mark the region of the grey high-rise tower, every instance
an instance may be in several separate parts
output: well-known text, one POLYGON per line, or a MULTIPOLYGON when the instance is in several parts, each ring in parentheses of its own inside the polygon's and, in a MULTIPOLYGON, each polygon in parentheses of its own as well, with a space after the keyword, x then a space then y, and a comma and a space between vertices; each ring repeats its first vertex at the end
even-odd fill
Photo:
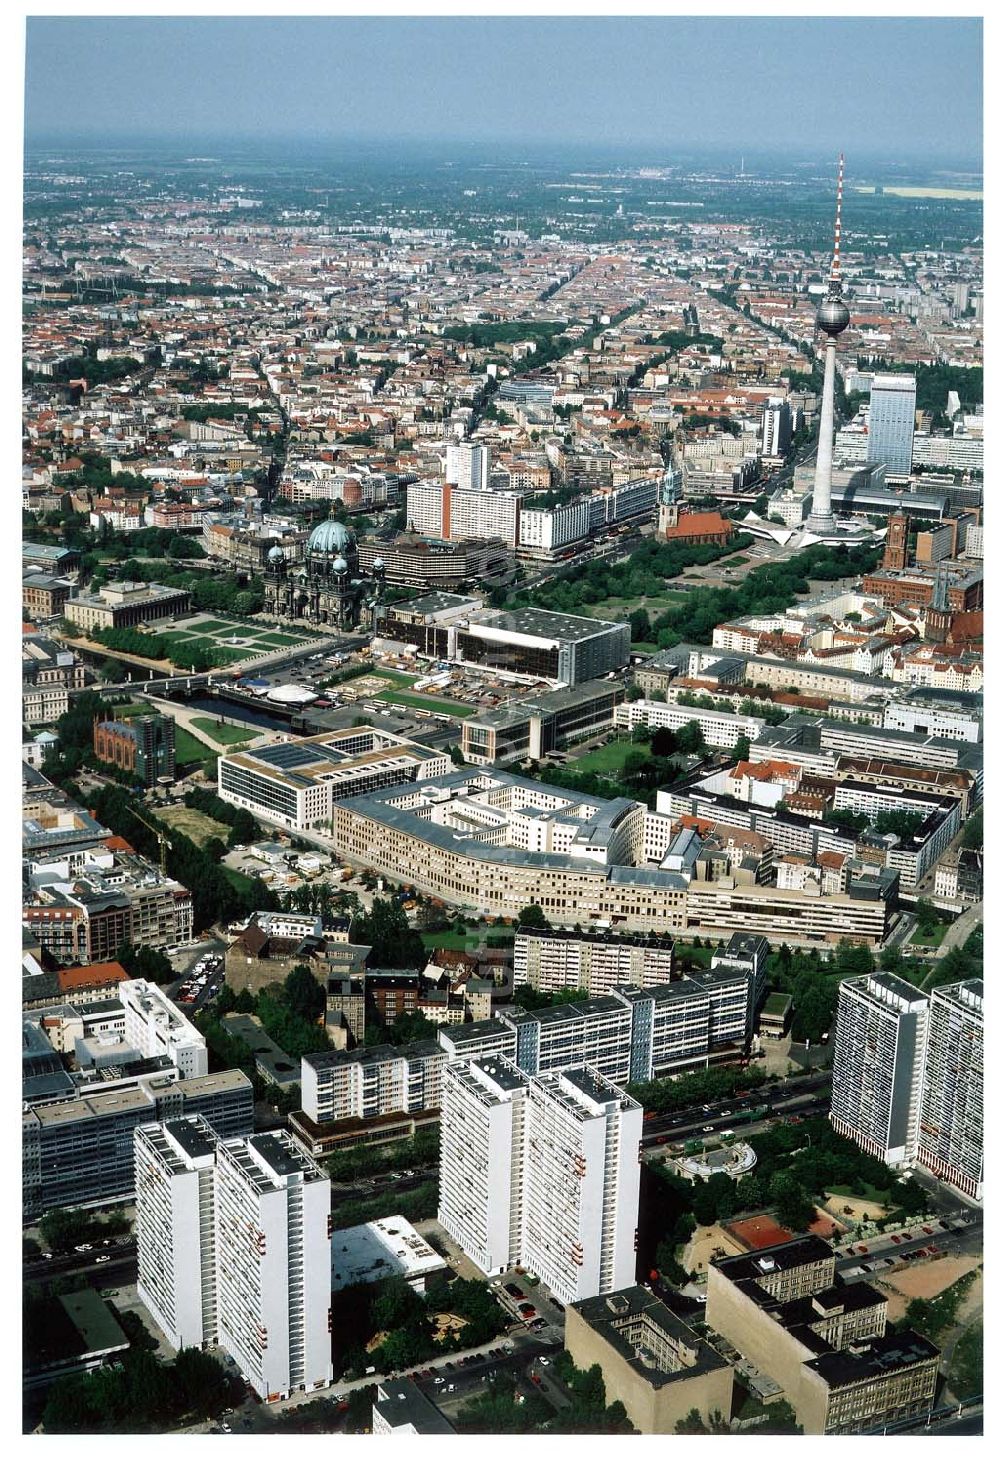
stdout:
POLYGON ((835 529, 831 506, 834 433, 834 397, 836 362, 836 338, 849 325, 849 312, 843 300, 840 272, 840 248, 843 181, 843 157, 842 153, 839 162, 833 261, 826 293, 817 313, 816 326, 826 337, 823 390, 813 496, 812 512, 806 524, 807 531, 820 534, 830 533, 835 529))

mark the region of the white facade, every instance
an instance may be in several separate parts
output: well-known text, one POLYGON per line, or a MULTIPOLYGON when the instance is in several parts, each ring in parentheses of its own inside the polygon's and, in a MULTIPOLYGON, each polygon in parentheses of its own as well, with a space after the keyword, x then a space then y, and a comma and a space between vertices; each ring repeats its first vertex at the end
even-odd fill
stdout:
POLYGON ((174 1348, 207 1346, 217 1341, 216 1261, 214 1217, 214 1196, 216 1135, 203 1116, 196 1116, 139 1126, 134 1132, 138 1296, 174 1348))
POLYGON ((973 714, 936 706, 894 702, 885 707, 883 722, 884 728, 948 739, 964 741, 968 743, 979 743, 982 736, 982 726, 980 718, 973 714))
POLYGON ((517 931, 514 948, 514 984, 528 984, 539 992, 581 988, 592 997, 610 992, 617 986, 651 987, 670 980, 673 967, 673 948, 669 940, 589 937, 517 931))
POLYGON ((522 1260, 565 1304, 633 1285, 635 1279, 642 1107, 605 1079, 584 1067, 534 1078, 529 1087, 522 1260))
POLYGON ((442 1083, 439 1221, 467 1255, 489 1277, 501 1272, 520 1261, 523 1200, 525 1125, 528 1081, 508 1059, 485 1057, 467 1062, 454 1062, 446 1068, 442 1083))
POLYGON ((229 1353, 259 1397, 270 1400, 327 1385, 332 1377, 330 1324, 331 1262, 330 1182, 299 1143, 283 1131, 220 1141, 208 1121, 190 1118, 139 1127, 135 1134, 137 1228, 140 1296, 174 1347, 217 1343, 229 1353))
POLYGON ((125 1042, 140 1052, 144 1058, 167 1057, 178 1069, 183 1078, 193 1078, 208 1074, 208 1057, 205 1038, 179 1011, 158 986, 141 979, 132 979, 119 984, 118 995, 125 1011, 124 1034, 125 1042))
POLYGON ((447 446, 446 455, 445 481, 463 490, 484 491, 489 490, 490 462, 491 453, 489 446, 467 442, 456 442, 447 446))
POLYGON ((500 537, 508 547, 516 547, 521 494, 508 491, 466 490, 445 487, 444 516, 444 536, 451 541, 500 537))
POLYGON ((664 727, 676 730, 690 723, 698 723, 707 743, 726 748, 734 746, 740 737, 745 736, 751 742, 757 739, 765 726, 765 720, 754 717, 644 699, 617 705, 615 712, 615 725, 631 730, 640 723, 654 729, 664 727))
POLYGON ((444 535, 444 520, 443 516, 444 488, 440 482, 432 481, 422 481, 408 485, 406 497, 407 525, 419 534, 434 539, 441 540, 444 535))
POLYGON ((979 1201, 983 1192, 983 1114, 984 1062, 983 981, 973 980, 932 990, 931 997, 921 1107, 917 1161, 922 1167, 979 1201))
POLYGON ((217 771, 217 790, 222 800, 250 811, 253 815, 295 831, 328 829, 334 806, 342 798, 364 794, 393 785, 442 776, 453 768, 449 756, 378 728, 361 727, 327 732, 301 739, 289 745, 281 744, 219 756, 217 771))
POLYGON ((293 1137, 282 1131, 219 1143, 217 1157, 216 1194, 219 1342, 231 1354, 256 1392, 266 1401, 321 1387, 331 1381, 331 1229, 329 1180, 293 1137))
POLYGON ((319 1124, 349 1118, 368 1119, 392 1113, 432 1109, 440 1106, 442 1073, 447 1055, 434 1045, 418 1044, 395 1048, 387 1046, 305 1055, 301 1062, 301 1089, 302 1109, 308 1118, 319 1124))
POLYGON ((761 432, 761 455, 765 458, 784 457, 790 444, 792 431, 791 411, 787 401, 779 398, 771 398, 763 408, 761 432))
POLYGON ((508 1060, 496 1057, 451 1064, 445 1074, 442 1114, 441 1202, 438 1219, 475 1263, 492 1276, 520 1262, 529 1267, 565 1303, 630 1285, 634 1280, 642 1108, 615 1086, 585 1067, 527 1078, 508 1060))
POLYGON ((586 538, 590 530, 590 509, 589 498, 581 497, 557 507, 545 509, 522 509, 520 515, 519 539, 518 544, 520 548, 530 550, 551 551, 586 538))
POLYGON ((882 973, 841 981, 838 998, 830 1118, 834 1128, 892 1167, 906 1166, 915 1157, 918 1139, 921 1078, 927 1034, 929 997, 894 975, 882 973))

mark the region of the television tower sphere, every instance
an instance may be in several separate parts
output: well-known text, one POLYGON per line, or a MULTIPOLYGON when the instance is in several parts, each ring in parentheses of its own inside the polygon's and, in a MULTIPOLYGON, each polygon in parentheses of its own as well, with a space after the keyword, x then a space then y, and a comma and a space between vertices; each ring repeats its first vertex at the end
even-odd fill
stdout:
POLYGON ((818 309, 816 320, 817 327, 829 336, 836 337, 847 327, 850 321, 849 311, 839 294, 831 291, 823 300, 818 309))

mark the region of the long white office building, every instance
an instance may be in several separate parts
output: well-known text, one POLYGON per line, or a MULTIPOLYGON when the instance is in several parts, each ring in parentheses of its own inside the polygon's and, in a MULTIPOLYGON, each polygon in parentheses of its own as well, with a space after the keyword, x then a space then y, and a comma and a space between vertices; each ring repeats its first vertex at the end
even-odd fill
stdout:
POLYGON ((754 1014, 763 987, 751 966, 720 959, 714 968, 650 988, 619 987, 594 998, 535 1011, 512 1007, 487 1020, 441 1028, 438 1041, 451 1060, 503 1055, 529 1076, 545 1073, 584 1063, 612 1082, 640 1082, 674 1070, 706 1065, 714 1055, 723 1057, 743 1047, 752 1033, 754 1014))
POLYGON ((739 738, 744 737, 751 743, 757 739, 766 727, 766 722, 758 717, 643 699, 619 704, 615 710, 615 726, 632 731, 638 724, 654 729, 664 727, 674 731, 692 723, 699 725, 706 743, 728 748, 733 747, 739 738))
POLYGON ((452 768, 450 756, 377 728, 359 726, 221 756, 218 762, 218 793, 221 799, 291 830, 329 829, 334 806, 342 798, 366 794, 412 781, 422 781, 447 774, 452 768))
POLYGON ((617 986, 647 987, 669 982, 673 969, 673 941, 669 936, 641 935, 625 936, 602 932, 573 933, 549 928, 517 930, 514 947, 514 977, 516 986, 525 984, 541 992, 580 988, 591 996, 608 993, 617 986))
POLYGON ((199 1077, 208 1074, 208 1056, 205 1038, 180 1012, 157 985, 141 979, 131 979, 118 984, 118 996, 124 1008, 124 1041, 148 1059, 165 1056, 176 1066, 184 1079, 199 1077))
POLYGON ((347 1051, 320 1052, 304 1055, 301 1062, 301 1092, 303 1113, 317 1125, 349 1118, 367 1119, 392 1113, 440 1108, 442 1071, 448 1056, 436 1042, 427 1040, 401 1046, 380 1045, 347 1051))
POLYGON ((983 1113, 984 1069, 983 980, 977 979, 933 989, 931 993, 921 1100, 917 1158, 918 1165, 977 1200, 982 1199, 983 1177, 983 1113))
POLYGON ((835 1037, 830 1119, 835 1129, 893 1168, 910 1164, 917 1152, 922 1071, 927 1037, 929 997, 901 979, 885 972, 841 981, 839 989, 835 1037))
POLYGON ((528 1079, 509 1059, 497 1056, 449 1064, 443 1082, 439 1221, 476 1264, 490 1276, 519 1263, 529 1267, 565 1303, 628 1286, 634 1281, 642 1109, 621 1090, 585 1066, 528 1079))
POLYGON ((217 1343, 230 1354, 258 1396, 269 1401, 325 1386, 331 1380, 331 1228, 329 1179, 292 1136, 282 1131, 220 1141, 207 1120, 191 1119, 141 1126, 134 1135, 140 1297, 174 1346, 217 1343))

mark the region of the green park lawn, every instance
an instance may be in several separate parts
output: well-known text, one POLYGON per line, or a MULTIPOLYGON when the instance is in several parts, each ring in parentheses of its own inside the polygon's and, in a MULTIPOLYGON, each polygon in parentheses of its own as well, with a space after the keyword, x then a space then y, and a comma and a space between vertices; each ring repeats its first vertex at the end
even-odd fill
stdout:
POLYGON ((470 717, 477 713, 476 707, 471 706, 447 703, 433 698, 393 691, 382 691, 376 697, 382 702, 431 712, 458 718, 470 717))
POLYGON ((647 757, 650 753, 649 745, 633 743, 626 737, 588 752, 578 759, 574 759, 567 763, 567 768, 579 772, 605 775, 620 772, 626 760, 632 755, 637 753, 647 757))
POLYGON ((199 741, 179 724, 175 724, 175 761, 178 766, 183 766, 202 763, 211 757, 213 753, 211 749, 199 741))
POLYGON ((450 930, 441 932, 423 933, 421 935, 425 948, 465 951, 477 947, 481 939, 481 933, 474 928, 470 931, 460 933, 450 930))
POLYGON ((910 939, 911 945, 929 949, 934 949, 940 946, 947 932, 949 924, 939 923, 932 932, 926 935, 917 930, 910 939))
POLYGON ((612 596, 597 603, 584 606, 579 611, 585 615, 601 619, 626 617, 642 607, 653 617, 675 607, 684 601, 684 594, 667 593, 647 597, 627 598, 612 596))
POLYGON ((394 670, 383 668, 379 668, 371 671, 371 677, 381 678, 398 685, 405 686, 413 684, 421 676, 409 674, 394 670))
POLYGON ((714 946, 708 946, 696 947, 692 944, 687 943, 675 942, 674 947, 675 960, 678 964, 685 963, 702 968, 709 968, 713 957, 717 950, 714 946))
POLYGON ((193 726, 205 733, 222 745, 231 745, 243 743, 255 737, 255 732, 252 727, 224 723, 205 717, 194 717, 191 722, 193 726))

